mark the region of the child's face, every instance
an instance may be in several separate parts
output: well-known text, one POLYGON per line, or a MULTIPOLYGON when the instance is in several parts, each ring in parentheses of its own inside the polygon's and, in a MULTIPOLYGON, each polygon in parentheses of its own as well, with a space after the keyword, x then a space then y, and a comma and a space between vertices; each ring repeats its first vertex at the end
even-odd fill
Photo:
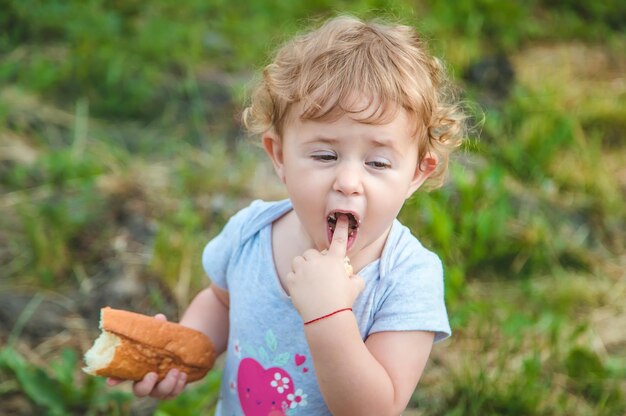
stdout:
POLYGON ((351 232, 348 239, 348 255, 354 255, 365 249, 381 250, 392 223, 398 214, 405 200, 419 187, 435 168, 436 160, 427 154, 420 169, 418 165, 418 142, 411 135, 412 128, 405 110, 399 111, 394 119, 387 124, 366 124, 358 122, 360 113, 353 116, 345 115, 335 121, 301 120, 298 116, 302 108, 295 106, 293 115, 286 123, 282 139, 268 132, 264 137, 264 145, 273 162, 278 175, 285 184, 296 213, 312 244, 320 250, 328 247, 332 238, 336 218, 339 213, 350 214, 351 232))

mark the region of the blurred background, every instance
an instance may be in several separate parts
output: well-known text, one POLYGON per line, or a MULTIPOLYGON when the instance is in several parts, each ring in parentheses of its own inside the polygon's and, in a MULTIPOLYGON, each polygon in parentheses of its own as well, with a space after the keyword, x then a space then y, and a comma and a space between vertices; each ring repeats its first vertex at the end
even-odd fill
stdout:
POLYGON ((452 163, 449 180, 441 190, 418 193, 400 214, 426 246, 442 255, 446 276, 446 297, 454 335, 436 347, 406 415, 626 415, 626 124, 626 1, 531 0, 504 2, 492 0, 391 0, 253 0, 246 2, 219 0, 0 0, 0 415, 211 415, 219 382, 219 368, 174 401, 134 400, 128 388, 107 389, 103 380, 81 374, 82 356, 97 335, 99 308, 106 305, 150 314, 161 312, 176 321, 194 294, 207 285, 200 263, 201 247, 222 228, 228 217, 255 198, 273 199, 286 196, 256 143, 242 131, 239 116, 253 78, 277 44, 313 23, 342 11, 365 17, 388 16, 418 28, 430 42, 431 51, 444 59, 471 112, 472 135, 452 163))

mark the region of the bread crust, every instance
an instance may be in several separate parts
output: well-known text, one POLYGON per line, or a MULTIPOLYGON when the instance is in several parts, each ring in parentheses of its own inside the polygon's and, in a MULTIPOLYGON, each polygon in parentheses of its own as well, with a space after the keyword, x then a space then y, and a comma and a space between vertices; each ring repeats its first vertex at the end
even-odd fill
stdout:
POLYGON ((179 324, 132 312, 105 307, 101 309, 101 329, 119 337, 121 343, 115 350, 114 356, 108 365, 95 371, 96 375, 137 381, 142 379, 148 372, 156 372, 161 381, 171 369, 175 368, 186 373, 188 381, 194 381, 202 378, 213 366, 216 356, 212 342, 206 335, 196 330, 179 324))

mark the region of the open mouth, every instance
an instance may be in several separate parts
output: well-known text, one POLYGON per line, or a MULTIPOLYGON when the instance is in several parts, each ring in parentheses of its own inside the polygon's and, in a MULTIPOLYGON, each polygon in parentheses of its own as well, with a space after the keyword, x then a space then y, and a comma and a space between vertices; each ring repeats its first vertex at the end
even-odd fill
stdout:
POLYGON ((347 216, 349 223, 349 231, 348 235, 347 250, 351 247, 356 239, 360 223, 359 219, 354 214, 349 212, 333 211, 328 215, 327 220, 327 231, 329 242, 330 243, 335 230, 338 218, 342 215, 347 216))

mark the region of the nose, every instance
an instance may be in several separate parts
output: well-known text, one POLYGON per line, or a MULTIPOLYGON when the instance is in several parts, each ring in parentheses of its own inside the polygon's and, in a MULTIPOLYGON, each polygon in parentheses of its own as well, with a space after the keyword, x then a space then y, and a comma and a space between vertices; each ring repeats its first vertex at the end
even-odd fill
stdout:
POLYGON ((336 172, 335 180, 332 189, 345 195, 357 195, 363 193, 363 168, 360 163, 346 161, 341 163, 336 172))

